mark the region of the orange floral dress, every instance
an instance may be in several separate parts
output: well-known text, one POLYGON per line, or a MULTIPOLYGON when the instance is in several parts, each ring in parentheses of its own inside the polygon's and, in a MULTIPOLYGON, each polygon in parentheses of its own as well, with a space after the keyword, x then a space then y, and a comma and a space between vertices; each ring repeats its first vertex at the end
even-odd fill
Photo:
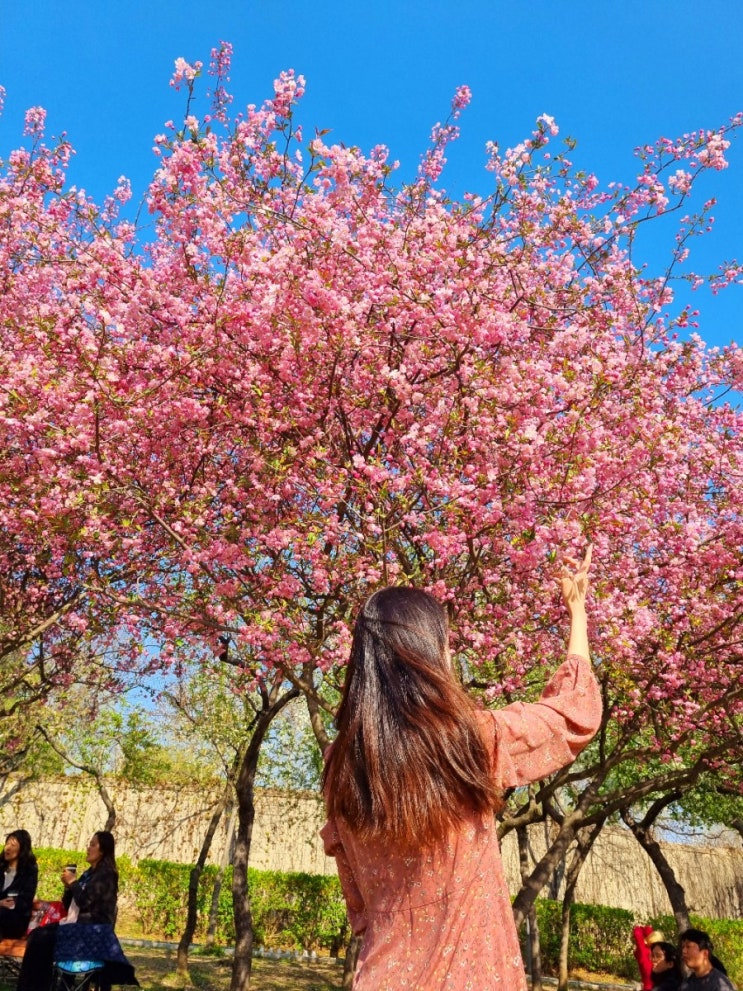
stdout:
MULTIPOLYGON (((321 830, 326 854, 335 858, 354 934, 364 934, 353 991, 484 991, 527 991, 525 975, 493 817, 473 815, 434 850, 400 853, 386 845, 359 841, 341 820, 329 820, 321 830)), ((596 733, 601 719, 601 696, 589 660, 571 654, 552 677, 538 703, 515 703, 496 711, 481 711, 483 733, 492 742, 493 774, 498 787, 503 789, 535 781, 570 763, 596 733)))

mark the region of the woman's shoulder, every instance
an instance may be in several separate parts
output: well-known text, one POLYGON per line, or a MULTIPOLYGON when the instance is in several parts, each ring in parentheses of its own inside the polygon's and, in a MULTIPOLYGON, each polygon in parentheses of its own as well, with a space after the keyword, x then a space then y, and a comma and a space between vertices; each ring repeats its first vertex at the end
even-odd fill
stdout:
POLYGON ((87 872, 87 883, 96 885, 111 884, 118 881, 118 872, 115 866, 106 862, 102 862, 93 869, 87 872))

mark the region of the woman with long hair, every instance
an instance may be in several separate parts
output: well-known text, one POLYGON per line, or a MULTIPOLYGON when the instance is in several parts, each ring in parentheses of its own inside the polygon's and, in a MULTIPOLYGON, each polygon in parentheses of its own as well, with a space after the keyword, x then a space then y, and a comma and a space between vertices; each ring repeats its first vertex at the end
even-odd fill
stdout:
POLYGON ((46 991, 52 987, 54 958, 80 961, 97 960, 104 964, 102 986, 108 987, 112 984, 137 984, 133 969, 124 956, 113 929, 116 917, 118 885, 114 837, 110 832, 103 830, 94 833, 88 845, 86 857, 89 866, 78 879, 75 871, 65 867, 61 877, 65 890, 63 900, 68 916, 59 923, 41 927, 31 932, 21 968, 17 991, 46 991), (61 947, 64 951, 62 956, 57 952, 61 947))
POLYGON ((354 934, 364 937, 354 984, 355 991, 454 991, 502 987, 508 991, 526 991, 525 976, 496 834, 494 813, 500 808, 504 791, 539 779, 570 763, 597 732, 601 718, 600 692, 590 664, 585 604, 591 548, 581 563, 570 559, 561 576, 562 591, 571 619, 568 655, 536 703, 515 703, 495 712, 479 708, 457 680, 450 661, 446 612, 438 601, 424 591, 402 587, 382 589, 367 599, 356 621, 342 700, 336 716, 337 738, 325 754, 324 791, 328 820, 322 831, 327 855, 335 856, 354 934))
POLYGON ((672 944, 664 940, 657 940, 650 945, 651 961, 652 988, 661 991, 678 991, 683 979, 679 966, 677 948, 672 944))
POLYGON ((16 829, 9 833, 6 838, 3 853, 0 857, 0 938, 19 938, 25 935, 31 917, 38 881, 38 869, 29 833, 24 829, 16 829))
POLYGON ((75 873, 65 869, 61 877, 65 890, 62 900, 67 910, 67 918, 71 921, 82 923, 97 923, 114 925, 116 916, 118 887, 118 874, 115 857, 115 839, 109 831, 102 830, 94 833, 88 846, 86 859, 90 865, 78 879, 75 873))

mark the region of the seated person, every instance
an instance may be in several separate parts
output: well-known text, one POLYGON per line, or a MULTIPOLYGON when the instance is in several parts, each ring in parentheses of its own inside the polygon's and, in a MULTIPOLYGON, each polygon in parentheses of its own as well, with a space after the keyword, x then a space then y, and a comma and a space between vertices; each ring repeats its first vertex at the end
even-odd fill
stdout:
POLYGON ((38 880, 38 869, 35 856, 32 851, 31 837, 25 829, 18 829, 9 833, 6 838, 3 854, 0 858, 0 939, 16 939, 25 936, 31 916, 38 880))
POLYGON ((67 910, 67 917, 57 924, 47 925, 34 930, 30 934, 18 981, 18 991, 48 991, 52 986, 53 968, 58 942, 64 946, 64 958, 74 960, 101 960, 105 963, 102 984, 137 984, 133 969, 126 959, 113 931, 117 907, 118 877, 115 859, 115 843, 113 835, 107 831, 98 831, 92 837, 87 850, 88 868, 78 880, 74 873, 66 869, 61 876, 65 889, 63 901, 67 910), (64 928, 63 939, 60 931, 64 928))

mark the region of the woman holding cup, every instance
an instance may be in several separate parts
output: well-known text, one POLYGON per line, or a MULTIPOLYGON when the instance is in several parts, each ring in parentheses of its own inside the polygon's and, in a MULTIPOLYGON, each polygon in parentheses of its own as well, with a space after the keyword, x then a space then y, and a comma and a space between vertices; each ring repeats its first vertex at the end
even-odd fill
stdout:
POLYGON ((30 934, 17 985, 18 991, 47 991, 52 987, 55 949, 62 947, 72 955, 61 957, 66 960, 101 960, 103 964, 102 984, 137 984, 134 972, 123 953, 114 932, 118 886, 114 837, 110 832, 103 830, 94 833, 88 845, 86 858, 89 866, 78 879, 75 865, 67 865, 60 876, 65 889, 62 900, 68 914, 61 922, 38 928, 30 934))
POLYGON ((67 922, 115 924, 118 884, 118 873, 116 868, 114 836, 109 832, 102 830, 93 834, 87 849, 87 859, 89 866, 78 880, 76 864, 68 864, 63 871, 61 877, 65 890, 62 900, 67 910, 67 922))
POLYGON ((17 829, 7 835, 3 852, 0 858, 0 938, 20 938, 24 936, 29 924, 38 882, 38 869, 29 833, 24 829, 17 829))

